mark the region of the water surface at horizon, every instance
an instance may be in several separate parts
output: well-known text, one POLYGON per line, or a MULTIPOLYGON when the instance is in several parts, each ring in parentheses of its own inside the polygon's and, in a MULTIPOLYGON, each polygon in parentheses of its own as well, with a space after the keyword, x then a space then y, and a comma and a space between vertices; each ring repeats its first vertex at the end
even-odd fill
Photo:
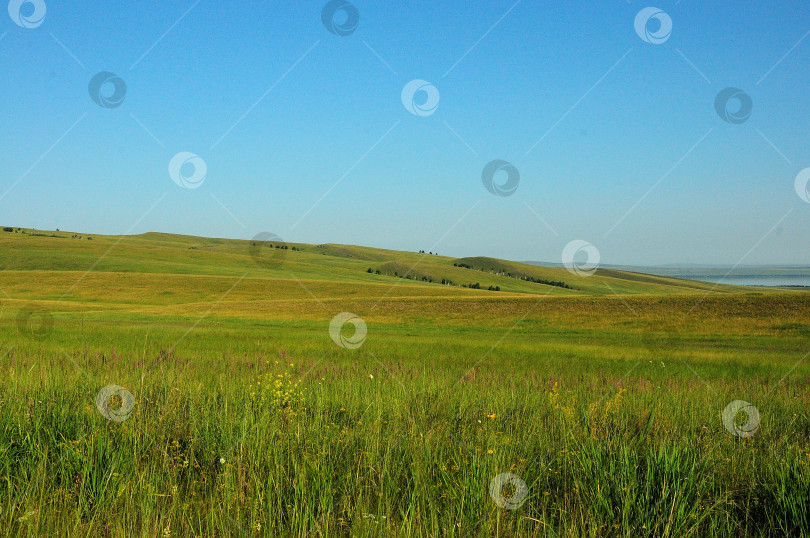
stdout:
POLYGON ((731 275, 724 277, 721 275, 679 275, 678 278, 731 285, 746 286, 785 287, 786 286, 795 287, 799 286, 804 287, 810 287, 810 275, 787 275, 783 276, 765 275, 731 275))

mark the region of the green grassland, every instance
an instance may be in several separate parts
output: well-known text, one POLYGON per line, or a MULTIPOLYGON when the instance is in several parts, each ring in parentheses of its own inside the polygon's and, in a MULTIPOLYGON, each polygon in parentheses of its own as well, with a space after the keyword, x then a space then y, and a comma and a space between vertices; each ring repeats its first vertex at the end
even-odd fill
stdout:
MULTIPOLYGON (((558 269, 482 257, 457 258, 353 246, 226 240, 153 233, 116 237, 20 229, 0 235, 0 536, 810 536, 810 294, 802 291, 742 288, 602 269, 587 278, 558 269), (760 415, 759 429, 748 438, 731 434, 722 421, 723 408, 736 399, 752 403, 760 415), (330 335, 330 321, 341 312, 353 312, 367 324, 368 336, 357 350, 338 346, 330 335), (120 385, 135 397, 130 413, 112 421, 97 408, 96 395, 107 385, 120 385), (493 478, 511 472, 526 483, 525 492, 511 486, 490 494, 493 478)), ((745 411, 736 417, 738 426, 752 418, 745 411)))

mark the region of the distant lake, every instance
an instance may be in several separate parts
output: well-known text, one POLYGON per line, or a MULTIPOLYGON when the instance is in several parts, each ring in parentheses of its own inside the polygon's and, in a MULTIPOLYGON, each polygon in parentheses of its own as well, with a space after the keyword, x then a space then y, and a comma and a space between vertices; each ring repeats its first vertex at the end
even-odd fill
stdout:
POLYGON ((747 286, 766 286, 770 287, 781 286, 801 286, 810 287, 810 275, 781 276, 767 275, 730 275, 724 278, 720 275, 678 275, 679 278, 732 285, 747 286))
MULTIPOLYGON (((602 268, 627 271, 645 274, 707 282, 741 286, 772 287, 803 287, 810 288, 810 265, 772 266, 735 266, 730 275, 723 277, 732 268, 728 266, 697 266, 693 267, 624 265, 609 265, 602 268)), ((537 262, 523 262, 548 267, 561 267, 558 265, 537 262)))

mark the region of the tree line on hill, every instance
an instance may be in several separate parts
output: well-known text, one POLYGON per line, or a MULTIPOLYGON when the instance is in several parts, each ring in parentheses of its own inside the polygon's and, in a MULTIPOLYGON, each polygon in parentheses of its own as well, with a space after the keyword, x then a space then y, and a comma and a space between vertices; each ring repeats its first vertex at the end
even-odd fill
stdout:
MULTIPOLYGON (((515 274, 505 271, 497 272, 490 269, 488 272, 502 276, 519 279, 525 281, 552 286, 568 289, 574 289, 574 288, 562 281, 555 281, 527 275, 520 273, 515 274)), ((455 267, 466 268, 466 269, 475 270, 476 268, 466 263, 459 262, 453 264, 455 267)), ((482 272, 487 271, 483 268, 477 268, 482 272)))
MULTIPOLYGON (((524 281, 568 289, 576 289, 562 281, 549 280, 520 273, 514 273, 506 271, 501 271, 487 270, 483 268, 477 268, 467 263, 461 262, 455 262, 452 266, 472 270, 478 270, 501 276, 518 279, 524 281)), ((434 282, 433 277, 426 275, 401 275, 395 271, 393 276, 417 281, 430 282, 434 282)), ((366 272, 371 274, 391 276, 390 274, 383 272, 379 269, 368 268, 366 272)), ((476 283, 460 284, 460 287, 475 289, 482 289, 480 283, 476 283)), ((443 277, 440 284, 447 285, 458 285, 451 280, 443 277)), ((500 291, 500 287, 490 285, 486 290, 493 291, 500 291)), ((424 254, 424 251, 419 252, 424 254)))
MULTIPOLYGON (((366 272, 370 274, 382 275, 389 276, 393 276, 410 280, 427 282, 431 283, 436 282, 431 275, 413 275, 407 274, 401 275, 395 270, 392 275, 388 273, 384 273, 379 269, 368 268, 366 272)), ((452 280, 445 278, 441 278, 441 285, 450 285, 473 289, 482 289, 480 283, 456 284, 452 280)), ((500 286, 489 286, 486 290, 493 291, 500 291, 500 286)))
MULTIPOLYGON (((34 231, 30 232, 26 230, 19 228, 7 227, 3 227, 3 232, 12 233, 19 233, 28 235, 34 237, 42 237, 63 238, 67 238, 67 236, 59 235, 52 233, 42 233, 34 231)), ((71 238, 78 239, 82 239, 83 237, 77 234, 74 234, 69 237, 71 238)), ((93 240, 92 236, 86 236, 86 240, 93 240)), ((59 229, 56 229, 56 233, 60 231, 59 229)))
MULTIPOLYGON (((265 246, 268 248, 273 248, 286 250, 301 251, 302 249, 295 246, 282 245, 276 244, 276 245, 269 243, 265 246)), ((252 246, 254 247, 258 246, 258 242, 252 242, 252 246)))

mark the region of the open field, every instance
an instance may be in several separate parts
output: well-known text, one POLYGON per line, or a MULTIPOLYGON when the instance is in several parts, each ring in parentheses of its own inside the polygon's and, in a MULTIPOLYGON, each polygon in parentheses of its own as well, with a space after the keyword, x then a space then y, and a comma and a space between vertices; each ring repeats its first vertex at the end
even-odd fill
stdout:
POLYGON ((578 277, 565 270, 483 258, 453 258, 348 246, 287 244, 288 250, 239 241, 152 234, 120 238, 24 230, 0 233, 0 506, 3 536, 162 536, 810 536, 810 294, 802 291, 747 289, 609 270, 578 277), (335 343, 329 324, 341 312, 355 313, 367 325, 367 336, 355 350, 350 324, 335 343), (736 399, 752 403, 750 407, 723 423, 723 410, 736 399), (99 406, 96 395, 109 384, 127 389, 99 406), (520 478, 499 489, 504 472, 520 478))

